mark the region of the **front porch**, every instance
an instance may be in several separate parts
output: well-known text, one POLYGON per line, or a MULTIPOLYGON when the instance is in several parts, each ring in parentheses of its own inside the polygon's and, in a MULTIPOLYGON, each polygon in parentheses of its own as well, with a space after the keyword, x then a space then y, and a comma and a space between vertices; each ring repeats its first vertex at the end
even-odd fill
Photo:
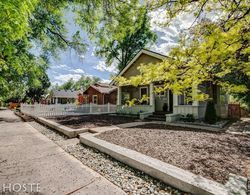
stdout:
POLYGON ((136 87, 132 86, 126 86, 118 87, 117 96, 117 111, 118 113, 135 115, 149 115, 155 112, 173 113, 173 94, 168 90, 164 91, 166 92, 158 93, 158 94, 154 92, 154 87, 158 87, 156 85, 152 84, 148 85, 144 85, 136 87), (128 101, 133 101, 134 104, 132 106, 128 106, 128 101), (143 96, 146 96, 147 98, 146 100, 142 101, 143 96))
MULTIPOLYGON (((154 87, 162 87, 158 84, 153 83, 149 85, 144 85, 136 87, 132 86, 126 86, 118 87, 117 96, 117 112, 123 114, 140 116, 141 120, 151 115, 156 112, 166 112, 166 121, 170 122, 178 120, 179 116, 183 115, 192 114, 195 119, 200 119, 204 118, 206 107, 206 101, 198 101, 184 95, 180 95, 174 94, 169 90, 159 93, 155 93, 154 87), (128 106, 127 103, 134 99, 134 103, 132 106, 128 106), (140 101, 144 95, 148 97, 148 100, 140 101)), ((217 112, 217 116, 224 118, 227 116, 226 102, 224 95, 220 91, 220 87, 215 87, 214 94, 213 98, 215 102, 215 107, 217 112), (221 100, 224 99, 224 102, 221 100)), ((197 88, 193 87, 193 95, 195 95, 197 88)))

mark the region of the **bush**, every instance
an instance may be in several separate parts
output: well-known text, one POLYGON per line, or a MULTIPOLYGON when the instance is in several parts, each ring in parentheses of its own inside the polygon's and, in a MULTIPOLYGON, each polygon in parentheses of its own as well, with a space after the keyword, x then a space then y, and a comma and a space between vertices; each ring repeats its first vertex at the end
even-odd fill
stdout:
POLYGON ((205 122, 211 124, 212 124, 216 123, 217 119, 215 107, 213 100, 209 100, 207 103, 205 114, 205 122))
POLYGON ((186 117, 187 122, 194 122, 195 120, 194 115, 192 114, 187 114, 186 117))

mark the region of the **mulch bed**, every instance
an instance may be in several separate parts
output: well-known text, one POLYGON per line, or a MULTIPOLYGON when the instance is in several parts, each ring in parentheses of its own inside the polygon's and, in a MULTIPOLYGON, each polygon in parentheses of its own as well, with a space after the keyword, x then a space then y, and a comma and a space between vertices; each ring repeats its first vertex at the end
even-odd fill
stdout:
POLYGON ((170 126, 150 124, 133 128, 115 130, 104 132, 96 137, 118 145, 137 151, 170 164, 174 165, 202 176, 216 181, 225 184, 228 179, 229 173, 233 173, 239 175, 246 176, 246 166, 245 162, 250 158, 250 136, 235 135, 224 133, 215 133, 204 131, 170 126))
POLYGON ((120 116, 104 115, 88 115, 84 116, 64 116, 47 118, 54 121, 58 123, 75 129, 82 128, 90 128, 107 126, 120 124, 133 122, 137 120, 136 119, 127 117, 120 116))

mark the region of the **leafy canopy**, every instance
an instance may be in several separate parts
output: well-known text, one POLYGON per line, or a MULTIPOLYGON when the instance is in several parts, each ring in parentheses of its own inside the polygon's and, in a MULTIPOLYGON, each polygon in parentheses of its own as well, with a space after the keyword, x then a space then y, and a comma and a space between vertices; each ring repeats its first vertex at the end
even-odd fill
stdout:
POLYGON ((43 81, 41 78, 46 78, 46 70, 48 67, 48 60, 50 56, 57 56, 58 50, 70 47, 80 52, 84 51, 86 46, 81 42, 79 32, 76 32, 70 40, 66 37, 67 32, 64 25, 62 11, 68 7, 68 1, 50 0, 52 1, 40 0, 31 0, 27 1, 19 0, 7 0, 0 2, 0 43, 1 47, 0 52, 0 100, 7 100, 13 98, 19 101, 23 99, 31 89, 42 87, 47 87, 48 85, 43 85, 43 81), (38 48, 39 54, 34 54, 34 46, 38 48))
POLYGON ((101 78, 96 77, 82 76, 79 80, 75 81, 71 78, 66 82, 63 84, 59 86, 54 86, 55 89, 66 90, 86 90, 90 85, 95 83, 101 80, 99 79, 101 78))
POLYGON ((150 29, 148 13, 146 8, 140 4, 139 0, 133 0, 128 2, 120 1, 107 1, 99 2, 99 5, 95 0, 91 6, 80 6, 78 12, 78 22, 88 33, 91 39, 95 44, 95 51, 96 55, 106 58, 106 63, 108 66, 114 63, 117 65, 119 70, 123 69, 134 56, 143 48, 155 42, 156 40, 156 36, 154 32, 150 29))

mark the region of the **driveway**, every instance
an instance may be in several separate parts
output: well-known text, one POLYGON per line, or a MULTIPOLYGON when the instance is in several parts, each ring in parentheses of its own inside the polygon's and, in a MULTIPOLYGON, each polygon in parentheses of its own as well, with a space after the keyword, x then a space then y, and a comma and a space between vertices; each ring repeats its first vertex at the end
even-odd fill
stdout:
POLYGON ((103 194, 125 194, 122 190, 91 169, 85 166, 79 161, 67 153, 52 141, 37 131, 27 123, 23 122, 9 110, 0 111, 0 192, 5 191, 12 191, 21 193, 30 192, 38 192, 45 194, 103 194))

